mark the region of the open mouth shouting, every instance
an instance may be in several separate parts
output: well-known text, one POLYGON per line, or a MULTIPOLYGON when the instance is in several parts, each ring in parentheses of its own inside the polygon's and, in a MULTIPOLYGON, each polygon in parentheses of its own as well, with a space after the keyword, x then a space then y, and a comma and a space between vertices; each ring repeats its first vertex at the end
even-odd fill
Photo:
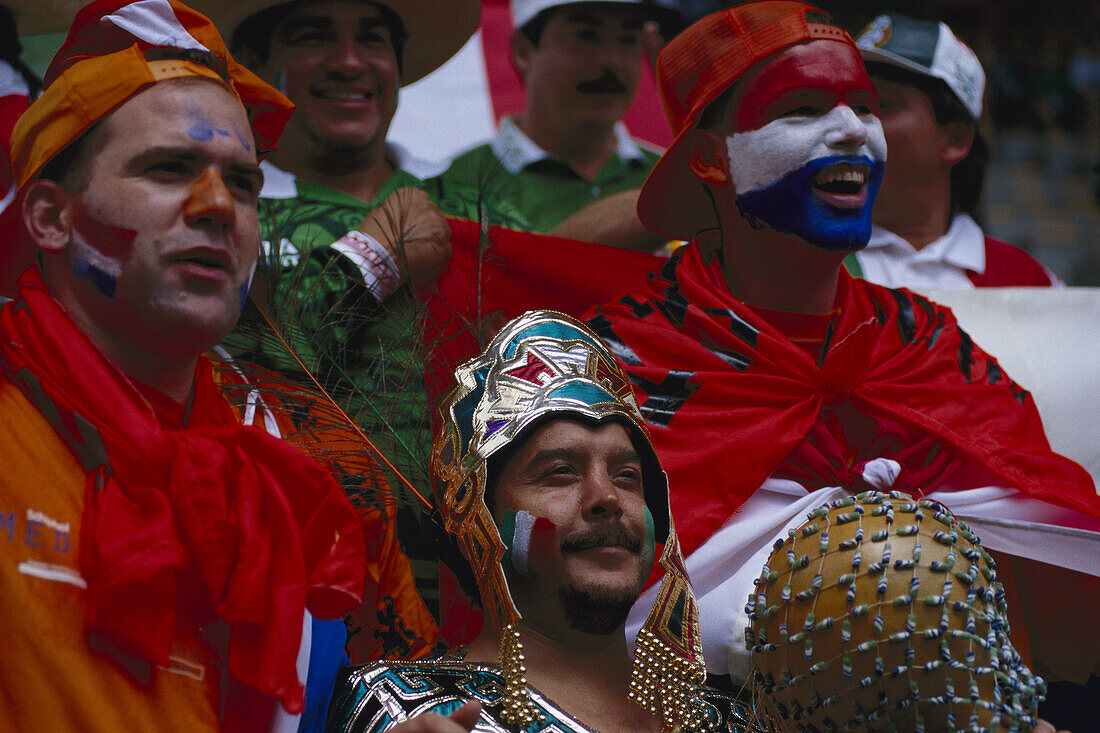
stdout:
POLYGON ((867 184, 870 178, 870 164, 842 162, 824 168, 811 180, 811 186, 816 194, 830 204, 839 208, 860 208, 867 202, 867 184))

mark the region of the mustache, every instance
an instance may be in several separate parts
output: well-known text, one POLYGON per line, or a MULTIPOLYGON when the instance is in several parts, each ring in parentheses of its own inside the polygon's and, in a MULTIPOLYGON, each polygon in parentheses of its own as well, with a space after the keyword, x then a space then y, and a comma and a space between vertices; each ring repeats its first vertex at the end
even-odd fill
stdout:
POLYGON ((604 70, 600 76, 594 79, 586 80, 577 83, 576 87, 576 91, 582 93, 622 94, 628 91, 626 84, 610 70, 604 70))
POLYGON ((598 547, 609 546, 620 546, 635 554, 640 554, 642 547, 642 540, 634 535, 622 524, 617 522, 612 524, 604 524, 584 533, 567 537, 561 541, 561 550, 563 554, 578 552, 598 547))

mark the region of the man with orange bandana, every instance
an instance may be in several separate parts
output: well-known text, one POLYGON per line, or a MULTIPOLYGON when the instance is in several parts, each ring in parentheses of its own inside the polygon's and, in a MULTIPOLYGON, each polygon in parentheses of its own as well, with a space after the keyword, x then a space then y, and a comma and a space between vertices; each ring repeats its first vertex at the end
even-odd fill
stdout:
POLYGON ((364 547, 359 517, 328 472, 283 441, 241 422, 214 382, 211 364, 202 356, 234 326, 252 277, 259 245, 256 200, 262 178, 257 161, 274 146, 291 110, 288 100, 233 61, 209 20, 174 0, 97 0, 79 12, 68 37, 47 71, 45 92, 24 114, 13 133, 12 158, 18 186, 19 231, 7 231, 1 245, 32 265, 22 273, 16 298, 0 311, 0 452, 0 574, 3 586, 0 621, 7 659, 0 674, 5 727, 16 730, 295 730, 312 695, 302 684, 317 659, 312 619, 340 619, 363 595, 364 547))
POLYGON ((999 569, 1013 568, 1026 623, 1013 624, 1013 632, 1025 631, 1036 666, 1044 674, 1083 679, 1100 659, 1100 637, 1090 632, 1100 544, 1100 501, 1085 470, 1050 451, 1034 403, 959 327, 950 311, 918 296, 853 279, 841 268, 845 255, 866 245, 886 151, 875 92, 853 40, 813 6, 788 0, 764 0, 706 16, 668 44, 658 60, 658 80, 676 140, 651 173, 639 200, 639 216, 650 229, 670 238, 692 240, 640 291, 597 309, 588 322, 626 365, 670 481, 672 510, 700 602, 703 645, 709 671, 741 682, 748 675, 743 605, 774 541, 821 503, 872 488, 935 498, 976 529, 987 547, 1013 557, 999 569), (1072 643, 1060 630, 1074 628, 1072 643))

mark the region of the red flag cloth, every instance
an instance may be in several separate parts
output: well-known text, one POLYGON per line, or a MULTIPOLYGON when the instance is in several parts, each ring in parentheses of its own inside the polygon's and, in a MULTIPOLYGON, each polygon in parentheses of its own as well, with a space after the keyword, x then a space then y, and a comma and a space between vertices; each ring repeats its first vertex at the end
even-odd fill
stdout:
POLYGON ((478 222, 448 218, 452 231, 452 258, 438 282, 437 291, 428 301, 429 326, 426 338, 433 350, 429 378, 430 397, 440 398, 454 386, 454 367, 477 355, 499 327, 512 318, 532 309, 553 309, 579 318, 592 308, 644 283, 646 274, 667 262, 667 258, 636 251, 493 226, 482 229, 478 222))
POLYGON ((20 298, 0 310, 0 358, 9 378, 47 416, 88 472, 80 539, 81 572, 87 583, 86 623, 92 636, 137 659, 167 666, 172 629, 180 613, 198 626, 219 619, 229 624, 228 669, 233 678, 280 701, 292 713, 302 709, 303 695, 296 668, 305 608, 319 618, 336 618, 356 605, 363 594, 365 550, 358 514, 325 469, 290 446, 256 428, 242 426, 214 383, 209 364, 200 358, 187 426, 168 430, 139 390, 84 336, 48 292, 36 267, 20 279, 20 298))
POLYGON ((882 457, 898 461, 903 469, 893 488, 916 493, 958 486, 968 477, 1015 488, 1032 497, 1100 517, 1100 500, 1085 469, 1050 450, 1031 396, 1008 378, 994 359, 972 343, 949 310, 908 291, 887 289, 840 273, 836 311, 823 335, 828 342, 820 362, 757 312, 729 294, 717 257, 704 264, 696 245, 685 247, 642 290, 596 310, 587 321, 619 356, 636 387, 643 414, 652 426, 652 437, 670 481, 672 511, 687 556, 728 520, 769 475, 779 474, 813 487, 862 484, 861 469, 864 462, 882 457), (866 420, 865 438, 845 436, 845 428, 866 420))

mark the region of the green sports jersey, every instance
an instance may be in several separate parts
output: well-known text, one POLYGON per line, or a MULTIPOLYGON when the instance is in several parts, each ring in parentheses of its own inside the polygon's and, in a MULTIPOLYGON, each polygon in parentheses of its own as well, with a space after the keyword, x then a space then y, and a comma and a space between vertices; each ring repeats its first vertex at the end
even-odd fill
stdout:
MULTIPOLYGON (((349 231, 357 229, 365 217, 392 193, 402 188, 423 188, 423 181, 401 170, 391 175, 370 203, 321 185, 296 178, 265 164, 265 172, 278 178, 282 189, 275 197, 261 193, 259 212, 263 244, 257 281, 268 285, 268 310, 298 357, 382 451, 422 493, 427 489, 430 436, 422 359, 419 348, 419 302, 406 284, 380 303, 366 287, 359 267, 332 246, 349 231)), ((226 347, 235 356, 299 380, 309 380, 298 363, 257 313, 252 313, 227 340, 226 347)))
POLYGON ((492 140, 457 157, 443 174, 428 181, 429 192, 446 215, 470 219, 486 219, 493 224, 542 233, 548 232, 572 214, 601 197, 641 186, 660 156, 657 152, 643 148, 632 139, 621 124, 616 126, 616 151, 593 179, 588 181, 575 172, 568 164, 549 155, 523 134, 511 118, 504 118, 497 134, 492 140))

